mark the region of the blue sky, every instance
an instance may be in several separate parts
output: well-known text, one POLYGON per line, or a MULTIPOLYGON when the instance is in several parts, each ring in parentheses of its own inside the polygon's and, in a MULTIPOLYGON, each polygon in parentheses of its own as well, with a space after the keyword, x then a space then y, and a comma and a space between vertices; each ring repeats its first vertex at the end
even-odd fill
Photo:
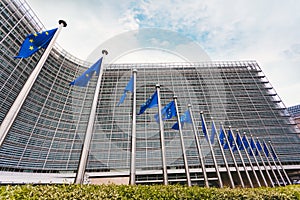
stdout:
POLYGON ((224 1, 218 0, 145 0, 141 1, 99 0, 54 0, 50 1, 32 0, 27 0, 34 11, 47 29, 56 27, 58 19, 64 19, 68 24, 59 37, 58 44, 73 55, 85 60, 96 47, 108 40, 127 31, 132 31, 144 28, 157 28, 174 31, 199 44, 212 60, 256 60, 287 107, 300 104, 300 11, 300 1, 296 0, 228 0, 224 1))

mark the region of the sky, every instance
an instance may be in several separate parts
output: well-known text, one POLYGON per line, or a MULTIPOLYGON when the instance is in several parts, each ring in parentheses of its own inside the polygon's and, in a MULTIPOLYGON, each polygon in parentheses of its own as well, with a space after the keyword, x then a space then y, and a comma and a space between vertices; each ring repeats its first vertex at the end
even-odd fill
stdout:
MULTIPOLYGON (((179 44, 190 42, 194 45, 198 45, 209 58, 215 61, 238 60, 256 60, 279 96, 287 107, 300 104, 300 7, 300 1, 296 0, 210 0, 144 0, 138 1, 122 0, 53 0, 49 1, 33 0, 26 0, 47 30, 58 26, 58 20, 62 19, 66 21, 68 26, 62 30, 57 42, 61 47, 73 55, 84 60, 89 60, 95 49, 111 41, 115 42, 115 50, 119 46, 136 57, 152 62, 175 60, 176 61, 185 60, 181 55, 185 50, 172 52, 172 42, 179 44), (144 49, 147 44, 134 44, 129 48, 132 41, 127 37, 129 32, 132 36, 139 31, 147 29, 162 29, 152 43, 156 43, 157 52, 149 48, 145 51, 148 56, 144 57, 135 49, 144 49), (170 32, 170 37, 165 36, 170 32)), ((125 61, 126 54, 122 56, 114 58, 120 61, 125 61)), ((203 59, 207 58, 204 54, 203 59)))

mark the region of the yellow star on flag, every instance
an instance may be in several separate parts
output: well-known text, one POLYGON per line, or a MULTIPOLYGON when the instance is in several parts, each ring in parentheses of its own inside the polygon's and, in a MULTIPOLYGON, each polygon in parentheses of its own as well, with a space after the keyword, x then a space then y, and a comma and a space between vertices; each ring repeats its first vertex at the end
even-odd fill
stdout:
POLYGON ((29 41, 30 43, 34 43, 32 42, 35 40, 31 39, 29 41))
POLYGON ((49 34, 46 30, 45 34, 48 35, 49 34))
POLYGON ((30 46, 29 49, 32 50, 34 49, 33 46, 30 46))
POLYGON ((84 75, 87 77, 89 77, 89 74, 84 75))
POLYGON ((36 33, 34 33, 35 38, 37 36, 39 35, 36 33))

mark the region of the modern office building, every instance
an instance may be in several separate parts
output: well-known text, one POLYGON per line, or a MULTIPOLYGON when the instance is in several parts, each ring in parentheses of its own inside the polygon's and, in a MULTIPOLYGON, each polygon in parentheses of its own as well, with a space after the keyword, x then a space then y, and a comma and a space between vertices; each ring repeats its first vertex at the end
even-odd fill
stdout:
MULTIPOLYGON (((114 182, 128 184, 130 176, 132 112, 132 95, 128 94, 123 104, 117 105, 130 78, 133 69, 137 70, 136 92, 137 110, 154 93, 156 84, 160 84, 161 105, 165 106, 177 95, 179 113, 183 114, 191 103, 193 114, 203 156, 199 156, 192 125, 186 122, 182 130, 189 170, 192 184, 204 185, 203 169, 200 161, 203 160, 210 184, 218 185, 215 163, 208 144, 203 134, 199 112, 203 111, 209 133, 211 133, 211 125, 214 120, 218 130, 221 122, 227 130, 230 125, 235 134, 237 129, 241 134, 245 132, 247 136, 271 142, 284 168, 292 179, 296 179, 300 169, 300 138, 294 124, 290 122, 289 116, 283 103, 276 93, 256 61, 213 61, 196 63, 109 64, 103 63, 103 71, 91 143, 86 170, 86 180, 95 183, 114 182)), ((57 45, 55 45, 27 96, 17 111, 17 115, 9 127, 7 133, 0 133, 1 138, 5 136, 0 147, 0 183, 26 183, 73 182, 78 168, 83 143, 87 127, 96 85, 97 76, 93 77, 87 87, 68 86, 70 82, 85 71, 92 63, 85 62, 71 55, 57 45)), ((27 34, 46 30, 25 0, 0 0, 0 112, 0 125, 4 127, 5 120, 11 111, 11 108, 42 55, 43 49, 27 59, 15 59, 21 44, 27 34)), ((152 108, 136 118, 136 173, 135 180, 137 184, 163 183, 162 162, 159 128, 154 116, 158 112, 158 108, 152 108)), ((164 135, 168 183, 185 183, 186 176, 179 135, 178 131, 171 128, 176 121, 175 117, 164 122, 164 135)), ((217 166, 224 184, 230 186, 226 165, 216 141, 212 148, 215 155, 217 166)), ((254 175, 249 164, 254 163, 255 156, 247 160, 246 151, 241 151, 242 159, 235 153, 236 162, 243 178, 247 176, 248 169, 252 180, 254 175), (247 167, 247 171, 242 167, 244 162, 247 167)), ((228 150, 223 150, 236 185, 239 185, 234 160, 228 150)), ((254 170, 258 173, 268 158, 264 158, 254 170)), ((277 169, 274 165, 266 170, 277 169)))
POLYGON ((297 105, 289 107, 287 109, 289 113, 297 125, 297 126, 300 130, 300 105, 297 105))

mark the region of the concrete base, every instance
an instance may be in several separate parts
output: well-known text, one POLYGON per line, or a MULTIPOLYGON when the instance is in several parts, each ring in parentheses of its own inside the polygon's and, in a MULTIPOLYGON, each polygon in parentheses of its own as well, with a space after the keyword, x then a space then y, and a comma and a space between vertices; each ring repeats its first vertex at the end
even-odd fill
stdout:
POLYGON ((97 184, 95 185, 105 184, 109 184, 124 185, 128 185, 129 183, 129 177, 117 177, 101 178, 91 178, 90 176, 89 180, 91 184, 97 184))

